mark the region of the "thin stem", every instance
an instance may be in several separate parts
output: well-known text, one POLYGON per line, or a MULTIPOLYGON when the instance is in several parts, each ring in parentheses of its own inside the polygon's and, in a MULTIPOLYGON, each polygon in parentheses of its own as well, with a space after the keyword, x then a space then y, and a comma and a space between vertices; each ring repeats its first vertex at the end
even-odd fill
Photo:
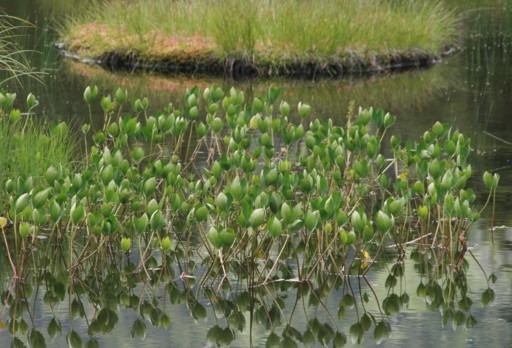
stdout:
POLYGON ((10 250, 6 237, 4 228, 2 228, 2 232, 5 244, 8 257, 11 267, 13 271, 13 278, 16 279, 17 279, 17 273, 16 268, 10 254, 10 250))

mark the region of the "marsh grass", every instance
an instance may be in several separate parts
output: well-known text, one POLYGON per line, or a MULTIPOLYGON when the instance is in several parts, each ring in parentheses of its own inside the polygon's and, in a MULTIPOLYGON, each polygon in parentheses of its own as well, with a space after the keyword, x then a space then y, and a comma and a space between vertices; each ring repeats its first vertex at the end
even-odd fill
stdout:
POLYGON ((274 62, 302 59, 338 57, 357 57, 364 60, 377 55, 391 57, 399 53, 405 55, 420 51, 429 54, 436 54, 457 40, 458 18, 453 11, 447 11, 439 1, 402 1, 398 3, 380 0, 355 1, 345 0, 322 0, 302 2, 287 0, 282 1, 230 0, 190 1, 139 0, 131 2, 115 1, 90 6, 80 15, 69 19, 61 29, 61 35, 70 50, 93 56, 108 52, 135 52, 144 57, 160 58, 168 56, 170 50, 178 50, 181 55, 196 57, 201 54, 212 52, 221 57, 241 56, 254 61, 260 60, 274 62))
POLYGON ((27 75, 33 78, 38 78, 38 74, 31 69, 27 56, 28 51, 22 50, 17 43, 16 39, 18 36, 21 29, 25 30, 32 25, 28 22, 8 15, 0 12, 0 85, 5 85, 6 82, 10 80, 17 80, 21 77, 27 75))
POLYGON ((2 177, 7 177, 21 176, 26 177, 31 176, 36 177, 42 177, 46 170, 50 166, 61 166, 68 167, 73 161, 77 150, 73 144, 73 137, 69 128, 66 124, 49 125, 38 121, 29 121, 25 127, 20 123, 12 123, 4 121, 0 121, 0 148, 3 155, 0 158, 0 173, 2 177))
MULTIPOLYGON (((66 170, 79 167, 74 165, 78 150, 75 144, 74 137, 68 125, 64 123, 56 124, 48 124, 36 119, 32 110, 22 115, 17 108, 6 114, 6 107, 10 108, 9 104, 14 103, 15 94, 0 93, 0 99, 2 99, 2 110, 0 110, 0 150, 2 154, 0 158, 0 185, 5 185, 9 178, 30 178, 30 182, 37 184, 41 183, 48 167, 53 166, 66 170)), ((5 196, 0 193, 0 211, 3 207, 5 202, 5 196)), ((35 107, 37 101, 31 106, 35 107)))

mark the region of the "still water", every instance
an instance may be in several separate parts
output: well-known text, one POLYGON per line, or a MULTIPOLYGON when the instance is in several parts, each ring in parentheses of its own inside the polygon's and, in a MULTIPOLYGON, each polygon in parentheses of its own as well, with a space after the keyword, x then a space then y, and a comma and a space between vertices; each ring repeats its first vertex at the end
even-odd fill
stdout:
MULTIPOLYGON (((481 175, 485 170, 496 171, 501 175, 495 214, 495 245, 491 244, 491 218, 489 210, 472 228, 468 245, 486 273, 485 276, 473 259, 468 258, 467 293, 473 302, 469 312, 477 323, 472 329, 454 325, 451 319, 444 323, 439 307, 431 295, 425 296, 421 289, 430 281, 418 271, 421 266, 408 251, 404 273, 399 279, 398 296, 408 295, 398 314, 388 317, 392 332, 390 338, 380 345, 388 347, 476 346, 504 347, 512 344, 512 220, 509 213, 512 208, 512 124, 509 119, 512 108, 512 10, 503 5, 509 2, 493 2, 467 12, 465 49, 430 69, 372 76, 351 76, 341 80, 282 80, 230 81, 209 77, 142 75, 106 72, 100 68, 62 59, 54 49, 52 36, 47 25, 50 17, 63 15, 51 5, 66 7, 56 1, 5 1, 0 2, 9 14, 26 18, 38 25, 38 29, 28 31, 25 45, 45 54, 31 54, 35 67, 45 71, 44 85, 30 80, 17 92, 21 97, 29 92, 36 94, 42 102, 39 111, 49 121, 66 121, 77 127, 85 120, 87 113, 81 96, 86 86, 96 84, 103 93, 112 93, 119 85, 127 89, 132 97, 147 96, 156 109, 170 101, 176 104, 182 102, 184 89, 197 85, 202 88, 215 84, 228 88, 233 85, 244 90, 248 98, 264 95, 270 85, 282 88, 283 98, 293 105, 300 101, 311 103, 316 117, 343 123, 350 101, 356 105, 380 107, 397 116, 396 131, 404 138, 416 139, 437 120, 470 135, 472 139, 474 180, 469 185, 482 191, 481 175), (479 299, 487 287, 486 279, 493 272, 498 278, 492 286, 497 297, 491 306, 483 308, 479 299)), ((276 325, 269 327, 263 318, 256 318, 250 328, 251 318, 247 314, 245 329, 237 331, 233 341, 225 331, 227 307, 239 306, 244 289, 238 289, 223 299, 195 287, 189 289, 182 283, 177 290, 164 281, 159 286, 147 289, 140 285, 132 289, 122 289, 126 282, 116 269, 110 269, 101 284, 92 284, 82 295, 63 296, 56 280, 47 280, 46 285, 35 287, 27 301, 31 316, 26 318, 29 329, 16 335, 25 343, 34 329, 42 333, 49 347, 67 347, 66 335, 76 332, 85 344, 91 336, 103 347, 201 347, 225 342, 217 338, 222 337, 234 347, 264 346, 273 331, 279 335, 287 330, 292 337, 295 328, 302 338, 313 327, 317 345, 321 345, 322 337, 333 338, 338 331, 348 337, 347 346, 352 345, 349 333, 358 316, 355 309, 347 308, 345 318, 340 320, 339 307, 348 291, 345 286, 318 300, 311 292, 299 297, 302 287, 291 284, 255 291, 261 311, 268 314, 282 311, 276 325), (98 295, 108 303, 109 291, 114 285, 118 291, 147 300, 110 307, 105 305, 103 314, 111 319, 112 327, 91 331, 95 307, 86 300, 98 295), (48 329, 52 320, 60 322, 60 333, 53 338, 48 329), (82 302, 84 316, 76 315, 77 299, 82 302), (162 323, 162 312, 171 320, 168 326, 162 323), (137 331, 141 323, 145 328, 144 339, 137 331), (64 300, 51 300, 48 294, 64 300)), ((372 299, 365 308, 379 319, 379 304, 390 295, 384 284, 394 263, 392 257, 388 263, 383 262, 368 274, 366 283, 356 278, 351 280, 352 288, 370 292, 372 299)), ((0 347, 8 347, 14 339, 6 328, 0 328, 0 347)), ((373 327, 366 335, 362 346, 375 346, 373 327)), ((3 293, 12 283, 3 275, 0 289, 3 293)), ((9 310, 2 310, 0 320, 9 321, 9 310)), ((438 281, 443 286, 442 271, 438 281)), ((478 200, 483 204, 486 198, 482 196, 478 200)))

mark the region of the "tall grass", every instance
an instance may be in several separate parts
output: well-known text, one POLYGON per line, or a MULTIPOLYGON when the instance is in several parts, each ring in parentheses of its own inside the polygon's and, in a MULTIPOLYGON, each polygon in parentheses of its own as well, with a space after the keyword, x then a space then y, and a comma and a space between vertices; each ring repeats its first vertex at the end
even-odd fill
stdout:
POLYGON ((30 26, 31 24, 21 19, 10 16, 0 12, 0 85, 4 85, 7 81, 21 77, 26 75, 37 78, 37 73, 33 72, 26 56, 27 51, 22 50, 17 44, 15 39, 18 34, 19 29, 30 26))
POLYGON ((126 50, 127 46, 132 50, 149 51, 158 55, 159 46, 152 46, 151 38, 156 33, 171 37, 199 35, 213 40, 217 52, 224 55, 236 53, 258 53, 266 56, 307 55, 328 55, 357 52, 387 53, 391 50, 421 50, 428 53, 438 52, 443 46, 456 40, 458 19, 454 12, 446 10, 439 1, 418 1, 406 0, 398 2, 382 0, 315 0, 307 1, 285 0, 278 1, 262 0, 197 0, 193 1, 143 0, 126 1, 114 0, 106 3, 89 6, 80 16, 69 19, 61 31, 64 40, 86 49, 92 54, 104 51, 126 50), (84 36, 83 26, 94 22, 101 30, 84 36))
MULTIPOLYGON (((35 184, 44 181, 44 175, 50 166, 61 168, 66 171, 76 167, 73 162, 77 156, 78 150, 69 127, 64 122, 57 125, 50 125, 31 119, 25 123, 12 121, 0 116, 0 165, 0 186, 5 188, 9 178, 30 178, 35 184)), ((2 191, 0 195, 0 215, 4 210, 4 206, 7 202, 2 191)))
MULTIPOLYGON (((31 93, 26 102, 28 111, 22 114, 20 110, 13 107, 16 99, 16 94, 0 90, 0 185, 8 177, 18 176, 35 178, 42 177, 50 165, 68 167, 72 161, 75 149, 69 129, 64 123, 51 127, 34 119, 33 109, 39 103, 31 93)), ((38 79, 39 73, 32 70, 27 58, 27 51, 22 50, 17 43, 17 38, 19 31, 32 25, 28 22, 5 14, 0 14, 0 72, 2 76, 0 85, 4 85, 10 80, 14 79, 19 81, 21 77, 27 76, 38 79)))
POLYGON ((30 120, 25 124, 4 119, 0 121, 0 150, 2 154, 0 157, 0 178, 23 176, 24 178, 31 176, 36 180, 44 175, 49 166, 69 168, 76 154, 77 149, 74 145, 73 137, 68 126, 63 123, 51 126, 34 120, 30 120))

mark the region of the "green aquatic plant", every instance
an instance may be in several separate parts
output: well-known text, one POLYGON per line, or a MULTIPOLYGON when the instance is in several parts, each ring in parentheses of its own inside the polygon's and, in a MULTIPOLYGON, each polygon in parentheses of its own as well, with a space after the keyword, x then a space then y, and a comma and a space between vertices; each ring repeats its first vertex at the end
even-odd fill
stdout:
MULTIPOLYGON (((422 278, 416 292, 432 310, 442 310, 443 322, 470 327, 475 324, 464 273, 468 263, 466 253, 483 269, 465 243, 470 226, 479 216, 474 191, 466 186, 471 174, 469 137, 437 121, 416 142, 391 134, 396 117, 379 109, 349 108, 344 126, 314 118, 314 110, 304 101, 293 106, 280 99, 280 89, 269 88, 266 95, 249 99, 243 91, 213 87, 187 90, 181 104, 169 104, 152 113, 148 98, 128 99, 128 93, 120 89, 102 96, 96 87, 87 87, 83 99, 90 107, 99 102, 104 119, 86 140, 87 158, 82 168, 51 164, 39 177, 16 175, 7 177, 0 188, 5 207, 0 218, 2 237, 0 247, 6 248, 15 280, 4 298, 19 301, 23 282, 34 276, 51 284, 44 301, 53 306, 69 296, 71 318, 86 317, 80 297, 96 285, 116 289, 119 302, 140 312, 131 329, 132 338, 145 336, 147 322, 164 327, 169 321, 146 292, 165 282, 171 303, 186 303, 194 320, 206 319, 208 311, 191 290, 196 286, 203 290, 216 314, 228 317, 228 327, 214 326, 207 334, 210 343, 230 343, 244 327, 240 318, 251 307, 251 318, 270 332, 268 340, 291 344, 312 339, 325 345, 346 343, 347 335, 327 322, 321 323, 312 319, 303 333, 287 322, 279 336, 275 331, 285 325, 279 298, 244 305, 245 297, 260 291, 297 291, 297 301, 307 294, 309 303, 326 307, 321 300, 333 291, 343 291, 337 314, 341 319, 349 308, 354 308, 356 321, 347 332, 352 342, 361 342, 372 327, 376 342, 388 338, 391 329, 386 317, 396 315, 408 302, 408 294, 402 291, 407 246, 415 244, 410 256, 422 278), (377 296, 365 276, 375 265, 374 260, 384 260, 396 259, 383 283, 388 292, 382 301, 376 299, 378 312, 372 313, 368 302, 377 296), (219 297, 223 292, 237 295, 233 306, 219 297), (121 289, 121 283, 143 291, 140 295, 121 289), (233 290, 234 278, 242 288, 233 290)), ((111 331, 118 321, 116 311, 93 290, 88 296, 95 314, 88 324, 90 336, 111 331)), ((21 132, 30 129, 13 106, 14 96, 3 92, 3 121, 18 122, 21 132)), ((500 176, 486 173, 483 181, 490 191, 489 200, 496 190, 500 176)), ((491 275, 480 301, 486 305, 494 300, 491 275)), ((80 345, 83 339, 75 330, 67 332, 68 341, 80 345)), ((49 335, 59 335, 63 328, 55 319, 49 335)), ((28 333, 29 340, 40 341, 40 333, 35 328, 28 333)), ((30 95, 26 106, 31 112, 38 102, 30 95)), ((13 332, 23 323, 15 317, 11 323, 13 332)), ((81 127, 88 137, 91 125, 81 127)))
MULTIPOLYGON (((310 105, 299 103, 295 108, 279 98, 280 90, 270 87, 266 96, 246 100, 244 92, 232 88, 228 92, 213 86, 202 91, 197 88, 187 91, 182 107, 169 104, 155 113, 149 113, 147 97, 135 99, 128 103, 127 91, 117 89, 114 99, 107 94, 100 98, 96 88, 87 88, 83 96, 88 105, 98 101, 104 113, 104 123, 92 136, 85 167, 78 171, 59 165, 50 165, 39 181, 28 175, 5 180, 2 188, 9 217, 12 221, 17 252, 42 247, 38 235, 42 233, 50 240, 68 243, 68 268, 72 274, 84 259, 114 256, 119 251, 136 253, 139 260, 138 269, 150 274, 148 262, 157 251, 168 262, 183 262, 183 274, 192 273, 197 261, 208 266, 205 279, 220 279, 219 288, 229 273, 259 265, 251 275, 253 282, 264 284, 284 277, 309 282, 325 271, 346 275, 353 273, 364 274, 371 269, 372 259, 378 258, 391 244, 401 256, 410 242, 448 250, 455 265, 459 252, 465 248, 465 237, 471 224, 480 216, 474 205, 476 196, 466 184, 471 175, 469 137, 438 121, 415 142, 389 134, 396 118, 383 110, 349 108, 346 127, 312 118, 310 105), (294 260, 298 269, 290 270, 287 260, 294 260)), ((29 111, 36 103, 31 96, 28 100, 29 111)))

